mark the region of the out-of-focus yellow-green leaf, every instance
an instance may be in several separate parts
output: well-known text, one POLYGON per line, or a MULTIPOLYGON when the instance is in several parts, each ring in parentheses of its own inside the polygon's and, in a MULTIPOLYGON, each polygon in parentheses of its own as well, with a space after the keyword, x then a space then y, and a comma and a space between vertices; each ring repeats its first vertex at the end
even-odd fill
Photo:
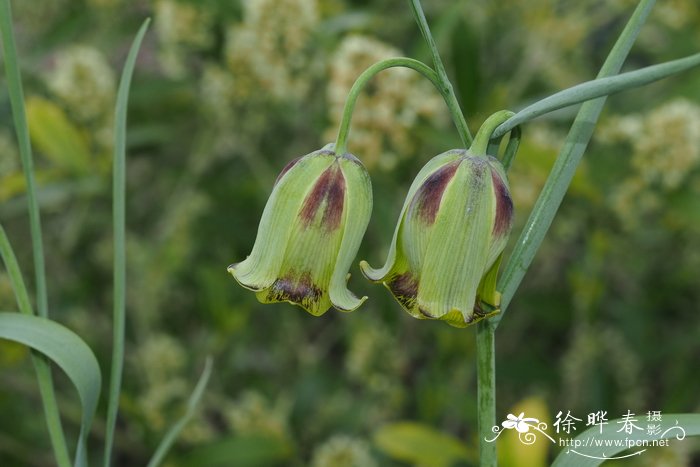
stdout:
MULTIPOLYGON (((520 434, 517 430, 511 429, 504 432, 498 439, 499 464, 503 467, 545 467, 547 463, 547 458, 551 443, 548 438, 531 429, 532 434, 536 436, 532 444, 523 443, 521 438, 527 434, 520 434)), ((531 397, 521 401, 508 412, 517 416, 523 412, 525 418, 535 418, 551 427, 549 411, 546 404, 540 397, 531 397)))
POLYGON ((24 361, 29 350, 24 345, 11 341, 0 340, 0 367, 12 367, 24 362, 24 361))
POLYGON ((11 198, 17 194, 24 192, 26 188, 26 182, 22 172, 16 172, 7 175, 0 178, 0 203, 11 198))
POLYGON ((450 435, 438 431, 426 425, 414 422, 399 422, 386 425, 376 431, 373 438, 375 445, 379 449, 392 458, 420 466, 441 467, 448 467, 456 462, 473 460, 474 456, 460 440, 450 435))
POLYGON ((90 153, 87 139, 69 119, 62 109, 50 101, 36 96, 32 96, 26 99, 27 118, 32 142, 40 153, 60 167, 80 173, 86 173, 90 168, 90 153))

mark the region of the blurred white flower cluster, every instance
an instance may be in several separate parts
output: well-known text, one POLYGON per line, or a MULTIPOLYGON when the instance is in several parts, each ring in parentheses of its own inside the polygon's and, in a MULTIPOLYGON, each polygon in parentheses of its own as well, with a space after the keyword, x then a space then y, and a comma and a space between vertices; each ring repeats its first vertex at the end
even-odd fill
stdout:
POLYGON ((272 405, 261 393, 254 391, 248 391, 241 395, 235 403, 230 403, 223 413, 225 419, 234 431, 238 434, 256 434, 265 435, 283 440, 287 440, 289 436, 288 418, 291 407, 287 399, 280 398, 272 405))
POLYGON ((252 79, 234 82, 235 91, 241 98, 256 93, 266 93, 277 99, 290 100, 301 98, 306 92, 310 84, 309 75, 305 72, 310 60, 309 47, 318 22, 318 12, 315 0, 249 0, 244 3, 244 21, 229 28, 226 39, 225 56, 229 70, 237 77, 242 73, 249 74, 252 79))
POLYGON ((111 114, 114 104, 116 81, 114 73, 105 56, 96 48, 85 45, 72 45, 61 50, 54 56, 52 69, 46 77, 46 83, 51 92, 60 100, 71 114, 83 123, 98 120, 103 120, 107 114, 111 114))
POLYGON ((186 57, 188 52, 208 49, 214 41, 213 28, 213 20, 210 10, 193 2, 188 3, 171 0, 157 0, 154 6, 154 27, 160 43, 159 52, 159 57, 162 68, 169 76, 176 78, 186 76, 188 71, 186 57))
POLYGON ((631 175, 623 181, 613 196, 613 207, 626 226, 633 227, 637 225, 641 215, 652 214, 663 206, 663 195, 679 189, 689 180, 700 165, 700 106, 685 99, 677 99, 644 114, 637 114, 616 118, 602 129, 600 139, 609 143, 621 143, 631 148, 632 154, 630 162, 631 175))
POLYGON ((368 443, 366 441, 353 437, 345 435, 335 435, 317 448, 314 452, 311 464, 314 467, 375 467, 377 464, 370 452, 368 443))

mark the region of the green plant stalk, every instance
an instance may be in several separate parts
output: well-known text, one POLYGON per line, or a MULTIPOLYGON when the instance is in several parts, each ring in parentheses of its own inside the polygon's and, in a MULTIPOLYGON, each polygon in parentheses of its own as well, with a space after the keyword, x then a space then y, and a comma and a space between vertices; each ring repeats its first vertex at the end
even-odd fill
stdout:
POLYGON ((129 89, 137 55, 142 41, 151 19, 146 19, 140 28, 133 42, 125 63, 117 93, 114 128, 113 183, 113 220, 114 254, 113 274, 114 278, 113 336, 112 361, 110 379, 105 442, 104 467, 110 466, 118 410, 124 360, 126 307, 126 258, 125 233, 126 163, 126 124, 129 89))
POLYGON ((491 428, 496 425, 495 360, 495 326, 488 320, 481 320, 477 325, 476 336, 477 358, 477 406, 480 466, 485 467, 497 466, 497 451, 495 442, 490 443, 485 441, 492 433, 491 428))
MULTIPOLYGON (((476 346, 477 350, 477 408, 480 466, 495 466, 497 462, 496 443, 487 443, 485 440, 491 432, 491 427, 495 425, 495 333, 495 327, 486 319, 477 324, 476 346)), ((514 115, 512 111, 502 110, 491 115, 480 127, 469 150, 474 155, 483 156, 487 154, 492 135, 495 129, 514 115)), ((514 141, 516 145, 519 141, 519 133, 514 141)))
POLYGON ((464 116, 458 102, 452 85, 448 77, 434 39, 430 31, 426 18, 419 0, 409 0, 414 17, 423 37, 429 48, 440 85, 440 92, 444 97, 449 109, 455 120, 455 124, 465 149, 472 144, 472 137, 464 116))
MULTIPOLYGON (((601 97, 596 100, 585 102, 581 107, 545 184, 540 194, 499 280, 498 289, 502 293, 501 312, 490 320, 497 327, 541 244, 565 195, 589 141, 606 99, 601 97)), ((601 68, 598 77, 603 78, 617 74, 635 41, 655 2, 654 0, 641 0, 601 68)))
MULTIPOLYGON (((27 122, 22 85, 15 44, 11 10, 9 0, 0 0, 0 27, 2 38, 4 59, 9 93, 21 160, 26 181, 28 206, 35 275, 38 314, 43 317, 48 317, 48 302, 40 214, 36 194, 36 185, 34 177, 33 160, 27 122)), ((32 360, 36 371, 46 421, 56 461, 60 465, 70 465, 70 459, 60 418, 49 364, 43 356, 33 354, 32 360)), ((28 305, 28 297, 22 281, 22 287, 28 305)), ((31 307, 25 307, 24 312, 32 313, 31 307)), ((22 293, 15 289, 15 293, 22 293)))
POLYGON ((459 128, 459 117, 462 113, 457 109, 456 114, 449 102, 449 96, 443 92, 444 88, 436 72, 424 63, 414 59, 403 57, 396 57, 383 60, 376 63, 367 68, 355 81, 349 93, 345 103, 334 150, 339 154, 343 154, 347 152, 347 143, 353 111, 360 94, 367 82, 380 72, 389 68, 396 67, 403 67, 415 70, 429 80, 441 93, 449 109, 457 127, 459 128))

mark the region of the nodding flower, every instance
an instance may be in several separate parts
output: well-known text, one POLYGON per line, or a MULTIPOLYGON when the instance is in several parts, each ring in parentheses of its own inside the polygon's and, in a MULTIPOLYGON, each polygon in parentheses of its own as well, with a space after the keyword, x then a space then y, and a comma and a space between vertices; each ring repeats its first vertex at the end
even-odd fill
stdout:
POLYGON ((383 283, 407 312, 418 319, 439 319, 457 327, 464 327, 499 312, 500 295, 495 290, 495 275, 512 226, 513 206, 505 173, 500 162, 495 158, 460 149, 449 151, 435 157, 424 166, 412 184, 402 209, 385 265, 379 269, 371 268, 367 262, 361 262, 361 268, 365 276, 372 281, 383 283))
POLYGON ((280 173, 265 207, 251 254, 244 261, 230 265, 227 269, 242 286, 255 292, 261 303, 289 302, 300 306, 313 315, 320 316, 332 306, 341 311, 352 311, 361 305, 367 297, 358 298, 347 289, 348 271, 355 257, 370 218, 372 207, 372 193, 369 175, 359 160, 351 154, 336 154, 330 146, 291 161, 280 173))

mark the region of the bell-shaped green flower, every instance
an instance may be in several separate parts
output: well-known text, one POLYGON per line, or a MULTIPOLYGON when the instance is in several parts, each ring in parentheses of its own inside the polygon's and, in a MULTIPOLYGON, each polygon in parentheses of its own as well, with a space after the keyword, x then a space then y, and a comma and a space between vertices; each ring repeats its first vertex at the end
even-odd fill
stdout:
POLYGON ((506 244, 512 226, 513 206, 505 173, 500 162, 491 156, 477 156, 466 150, 451 150, 432 159, 422 169, 411 186, 400 215, 386 263, 381 269, 373 269, 365 261, 361 262, 362 271, 369 280, 383 283, 406 310, 414 317, 424 319, 441 319, 454 326, 463 327, 498 312, 500 296, 495 290, 495 278, 501 254, 506 244))
POLYGON ((260 302, 267 303, 286 301, 301 306, 313 315, 320 316, 332 306, 341 311, 352 311, 362 304, 367 297, 359 299, 347 289, 348 270, 355 257, 369 220, 372 207, 372 193, 369 175, 359 160, 350 154, 337 155, 329 145, 325 148, 294 160, 287 165, 278 177, 264 210, 252 252, 244 261, 229 266, 228 270, 243 287, 255 291, 260 302))

